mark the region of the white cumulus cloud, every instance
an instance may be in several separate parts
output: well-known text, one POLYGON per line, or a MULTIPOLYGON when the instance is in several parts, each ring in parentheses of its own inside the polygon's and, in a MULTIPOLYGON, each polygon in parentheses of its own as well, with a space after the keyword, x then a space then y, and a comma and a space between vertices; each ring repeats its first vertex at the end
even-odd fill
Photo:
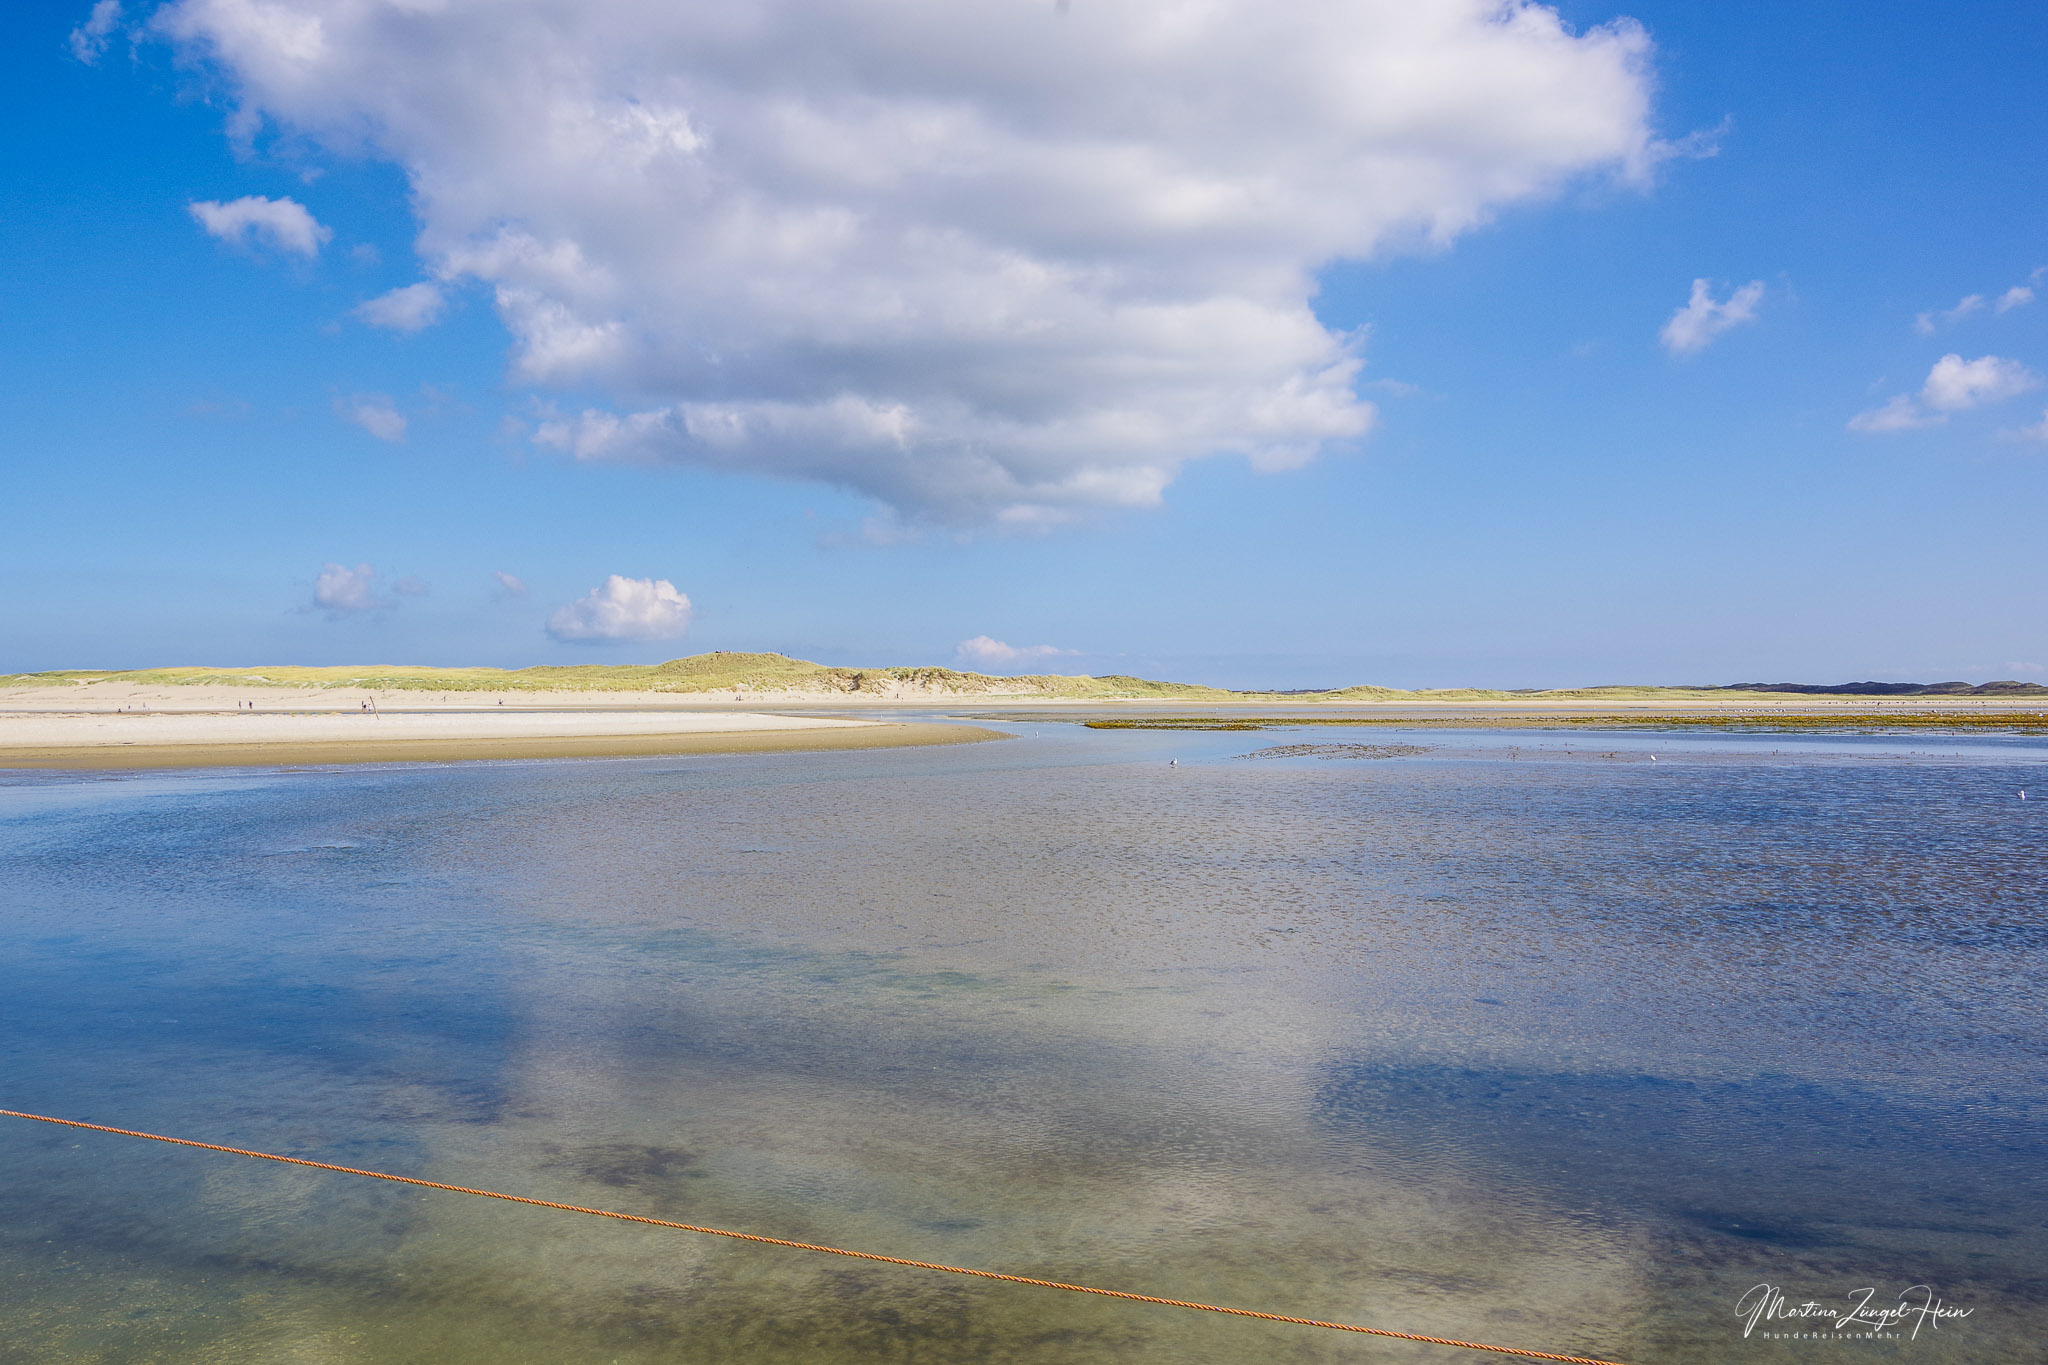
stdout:
POLYGON ((1898 394, 1879 407, 1854 415, 1847 424, 1850 430, 1871 434, 1882 434, 1914 429, 1937 424, 1946 420, 1945 416, 1928 414, 1920 410, 1910 396, 1898 394))
POLYGON ((230 201, 193 201, 187 205, 190 213, 210 235, 239 246, 261 240, 276 249, 313 257, 332 235, 331 230, 317 222, 308 209, 289 197, 273 199, 262 196, 246 196, 230 201))
POLYGON ((445 296, 438 285, 428 280, 397 288, 358 305, 353 311, 355 316, 371 325, 404 333, 415 333, 433 324, 439 317, 445 305, 445 296))
POLYGON ((984 634, 962 642, 956 646, 956 659, 964 665, 977 668, 1008 667, 1057 657, 1074 655, 1078 652, 1049 645, 1012 646, 984 634))
POLYGON ((880 500, 915 521, 1029 523, 1154 502, 1187 460, 1231 452, 1278 470, 1370 430, 1375 409, 1356 394, 1360 339, 1324 327, 1311 307, 1322 265, 1448 242, 1499 210, 1593 173, 1640 178, 1673 149, 1651 133, 1650 39, 1629 20, 1575 33, 1549 8, 1522 0, 1177 0, 1171 3, 961 4, 956 0, 433 0, 172 0, 156 27, 226 80, 246 127, 268 123, 313 144, 383 156, 406 170, 431 275, 482 282, 514 339, 513 377, 525 385, 614 395, 548 424, 542 439, 582 459, 683 463, 828 482, 880 500))
POLYGON ((378 393, 354 395, 345 399, 337 399, 335 406, 338 414, 380 440, 397 442, 404 440, 409 420, 397 410, 390 396, 378 393))
POLYGON ((123 7, 119 0, 97 0, 84 23, 70 33, 68 43, 74 58, 87 65, 95 65, 105 53, 122 15, 123 7))
POLYGON ((1953 352, 1934 362, 1917 401, 1906 395, 1897 395, 1879 407, 1854 416, 1848 423, 1849 429, 1878 435, 1945 423, 1950 414, 2010 398, 2039 386, 2042 379, 2019 362, 1989 354, 1970 361, 1953 352))
POLYGON ((498 592, 505 597, 514 598, 525 598, 530 590, 525 582, 513 574, 500 570, 494 570, 492 575, 498 592))
POLYGON ((392 602, 379 596, 376 587, 377 571, 367 563, 352 567, 328 561, 314 581, 313 605, 333 619, 391 606, 392 602))
POLYGON ((1730 329, 1755 320, 1757 307, 1765 293, 1762 281, 1754 281, 1735 289, 1725 301, 1714 301, 1710 280, 1700 278, 1693 281, 1688 302, 1674 313, 1661 330, 1659 339, 1672 354, 1682 356, 1697 354, 1730 329))
MULTIPOLYGON (((1959 300, 1955 306, 1946 310, 1926 312, 1916 315, 1913 329, 1923 335, 1932 335, 1941 326, 1952 324, 1982 308, 1986 302, 1982 294, 1970 294, 1959 300)), ((2006 311, 2002 301, 1998 311, 2006 311)))
POLYGON ((2013 437, 2044 442, 2048 442, 2048 410, 2044 410, 2041 420, 2037 424, 2001 434, 2013 437))
POLYGON ((614 574, 582 598, 553 612, 546 623, 547 633, 558 641, 584 643, 665 639, 682 635, 689 626, 694 611, 689 600, 668 580, 630 578, 614 574))
POLYGON ((2039 386, 2041 379, 2017 361, 1989 355, 1966 361, 1959 354, 1951 353, 1940 358, 1933 366, 1923 388, 1922 400, 1928 407, 1945 412, 1961 411, 2014 396, 2039 386))
MULTIPOLYGON (((1953 308, 1919 313, 1914 320, 1914 330, 1923 335, 1931 335, 1944 326, 1952 324, 1986 307, 1986 295, 1979 293, 1965 295, 1953 308)), ((2035 297, 2035 288, 2048 274, 2048 266, 2032 271, 2025 282, 2004 290, 1989 304, 1994 313, 2002 314, 2031 303, 2035 297)))

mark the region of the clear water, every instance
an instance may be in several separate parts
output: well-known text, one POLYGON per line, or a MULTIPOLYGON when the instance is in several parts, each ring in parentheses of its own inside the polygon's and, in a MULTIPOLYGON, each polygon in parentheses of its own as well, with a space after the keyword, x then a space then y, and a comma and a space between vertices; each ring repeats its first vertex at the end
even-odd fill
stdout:
MULTIPOLYGON (((1359 732, 1182 735, 1018 725, 1018 740, 952 749, 161 775, 9 775, 0 786, 0 1105, 714 1225, 1132 1290, 1635 1362, 2038 1361, 2048 1337, 2048 1028, 2039 987, 2048 930, 2048 745, 1427 733, 1364 738, 1433 748, 1381 761, 1236 758, 1279 742, 1359 742, 1359 732), (1737 1300, 1760 1282, 1831 1304, 1924 1283, 1971 1315, 1893 1342, 1744 1338, 1737 1300)), ((1330 1362, 1476 1359, 1480 1356, 845 1261, 0 1120, 0 1360, 32 1362, 1330 1362)))

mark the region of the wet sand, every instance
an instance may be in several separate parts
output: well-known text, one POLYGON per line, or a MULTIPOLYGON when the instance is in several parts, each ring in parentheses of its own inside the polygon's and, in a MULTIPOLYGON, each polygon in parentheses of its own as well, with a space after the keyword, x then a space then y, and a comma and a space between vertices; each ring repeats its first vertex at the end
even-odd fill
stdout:
POLYGON ((545 712, 514 710, 369 713, 355 710, 310 712, 129 712, 0 714, 0 768, 75 769, 304 765, 826 750, 959 743, 1004 737, 994 731, 970 726, 894 723, 742 713, 711 714, 667 711, 545 712))

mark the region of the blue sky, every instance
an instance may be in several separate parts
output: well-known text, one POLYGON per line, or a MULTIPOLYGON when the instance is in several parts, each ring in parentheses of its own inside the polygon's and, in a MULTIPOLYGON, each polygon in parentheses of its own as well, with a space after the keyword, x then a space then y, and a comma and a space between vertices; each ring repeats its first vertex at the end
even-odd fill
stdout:
POLYGON ((8 127, 0 286, 0 670, 173 664, 606 662, 755 648, 842 663, 968 663, 995 671, 1128 672, 1240 687, 2048 677, 2048 275, 2048 134, 2036 78, 2048 60, 2048 12, 2033 4, 1564 5, 1562 31, 1455 2, 1421 26, 1376 5, 1268 4, 1264 26, 1158 42, 1135 4, 1002 5, 1008 37, 931 23, 925 0, 889 0, 868 31, 819 37, 811 0, 740 0, 707 8, 750 28, 659 30, 632 51, 639 0, 581 7, 519 0, 531 42, 455 3, 431 31, 397 27, 375 0, 337 6, 195 0, 168 7, 15 4, 0 17, 8 127), (357 309, 392 290, 423 286, 443 302, 430 326, 376 326, 357 309), (1700 278, 1717 306, 1755 282, 1751 306, 1663 339, 1700 278), (960 651, 976 638, 1062 654, 960 651))

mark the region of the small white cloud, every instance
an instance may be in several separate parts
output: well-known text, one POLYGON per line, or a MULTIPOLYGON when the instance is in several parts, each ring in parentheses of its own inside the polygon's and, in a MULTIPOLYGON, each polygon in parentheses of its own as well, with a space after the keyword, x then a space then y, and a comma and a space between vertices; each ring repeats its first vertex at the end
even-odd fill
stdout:
POLYGON ((1659 334, 1662 343, 1673 355, 1688 356, 1702 351, 1722 334, 1739 325, 1755 320, 1757 307, 1764 293, 1762 281, 1753 281, 1735 290, 1726 301, 1717 302, 1713 299, 1709 280, 1701 278, 1694 281, 1688 303, 1673 314, 1659 334))
POLYGON ((501 595, 511 598, 525 598, 529 592, 528 586, 518 577, 501 570, 493 570, 493 578, 501 595))
POLYGON ((669 580, 628 578, 614 573, 586 596, 553 612, 546 623, 547 634, 561 642, 592 643, 673 638, 686 632, 694 613, 690 601, 669 580))
POLYGON ((1942 411, 1962 411, 2011 397, 2039 386, 2041 379, 2019 362, 1989 355, 1966 361, 1958 354, 1949 353, 1935 363, 1923 388, 1922 399, 1930 408, 1942 411))
POLYGON ((355 316, 371 325, 405 333, 416 333, 438 320, 446 301, 442 289, 433 282, 423 281, 395 289, 363 303, 352 310, 355 316))
POLYGON ((1915 331, 1923 335, 1931 335, 1941 326, 1950 325, 1981 309, 1986 301, 1982 294, 1971 294, 1961 299, 1955 306, 1947 310, 1925 312, 1917 315, 1914 324, 1915 331))
POLYGON ((104 54, 121 17, 123 7, 119 0, 97 0, 85 23, 72 31, 68 41, 71 52, 78 61, 87 65, 95 65, 104 54))
POLYGON ((2048 672, 2048 668, 2039 663, 2020 661, 2010 661, 2003 666, 2007 672, 2017 675, 2024 674, 2039 674, 2048 672))
POLYGON ((1696 130, 1677 139, 1663 143, 1658 149, 1661 159, 1678 159, 1701 160, 1717 157, 1720 153, 1722 140, 1731 132, 1733 125, 1732 116, 1724 116, 1720 123, 1713 128, 1696 130))
POLYGON ((376 570, 368 564, 359 564, 353 568, 329 561, 314 581, 313 606, 328 614, 331 619, 389 607, 394 604, 378 596, 375 586, 376 570))
POLYGON ((2044 442, 2048 442, 2048 410, 2044 410, 2041 420, 2034 425, 2007 432, 2001 434, 2010 438, 2017 438, 2044 442))
POLYGON ((253 240, 267 241, 274 249, 314 257, 332 235, 331 230, 320 224, 304 206, 288 197, 273 199, 262 196, 247 196, 231 201, 192 201, 187 208, 208 234, 233 244, 244 245, 253 240))
POLYGON ((1048 645, 1012 646, 984 634, 962 642, 956 646, 956 659, 964 665, 975 667, 1006 667, 1033 661, 1073 655, 1079 652, 1048 645))
POLYGON ((388 395, 374 393, 354 395, 346 399, 336 399, 335 411, 346 420, 360 427, 376 438, 390 442, 398 442, 404 439, 408 425, 408 419, 396 409, 393 401, 388 395))
POLYGON ((1847 425, 1850 430, 1871 434, 1882 434, 1914 429, 1946 422, 1945 415, 1923 413, 1908 396, 1899 394, 1880 407, 1858 414, 1850 419, 1847 425))
MULTIPOLYGON (((1897 395, 1878 408, 1859 414, 1848 421, 1849 430, 1880 434, 1926 427, 1946 422, 1948 413, 1963 411, 2018 395, 2041 385, 2041 378, 2016 361, 1990 355, 1967 361, 1954 352, 1941 357, 1931 369, 1917 403, 1910 396, 1897 395)), ((2035 436, 2036 429, 2030 427, 2012 435, 2035 436)), ((2044 416, 2043 428, 2048 428, 2048 416, 2044 416)))
MULTIPOLYGON (((1954 323, 1984 307, 1987 299, 1983 294, 1971 293, 1948 310, 1923 312, 1914 319, 1914 330, 1923 335, 1932 335, 1941 327, 1954 323)), ((2027 280, 2004 291, 1990 305, 1994 313, 2001 314, 2031 303, 2035 297, 2035 288, 2048 274, 2048 268, 2039 268, 2030 273, 2027 280)))

